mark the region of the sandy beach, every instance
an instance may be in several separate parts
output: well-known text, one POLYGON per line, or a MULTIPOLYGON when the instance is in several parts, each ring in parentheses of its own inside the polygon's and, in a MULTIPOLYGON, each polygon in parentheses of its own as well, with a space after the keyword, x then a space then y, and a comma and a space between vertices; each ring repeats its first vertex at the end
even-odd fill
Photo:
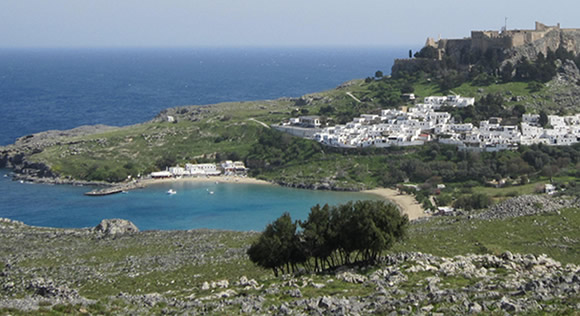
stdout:
POLYGON ((229 176, 213 176, 211 177, 184 177, 180 178, 158 179, 150 179, 140 180, 139 183, 145 186, 153 184, 164 183, 194 182, 209 182, 232 183, 255 184, 262 184, 273 185, 270 182, 249 177, 229 176))
POLYGON ((425 213, 422 207, 415 199, 412 195, 404 194, 400 193, 396 190, 387 188, 377 188, 377 189, 362 191, 364 193, 376 194, 397 204, 401 209, 403 213, 408 215, 409 219, 412 220, 422 217, 429 216, 429 215, 425 213))

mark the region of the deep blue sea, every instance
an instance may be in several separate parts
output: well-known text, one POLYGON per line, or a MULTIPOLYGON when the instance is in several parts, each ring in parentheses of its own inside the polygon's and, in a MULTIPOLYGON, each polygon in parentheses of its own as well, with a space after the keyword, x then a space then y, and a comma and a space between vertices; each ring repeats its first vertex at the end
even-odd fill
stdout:
MULTIPOLYGON (((377 69, 389 74, 394 58, 406 56, 406 48, 230 48, 134 49, 0 49, 0 145, 10 144, 19 136, 51 129, 67 129, 86 124, 128 125, 149 120, 164 108, 185 105, 201 105, 221 102, 298 97, 304 94, 331 89, 348 80, 372 76, 377 69)), ((134 221, 140 229, 176 229, 209 228, 241 230, 259 230, 287 210, 296 218, 304 218, 312 205, 319 203, 335 204, 368 196, 347 193, 317 192, 258 185, 218 184, 213 195, 207 195, 208 184, 183 184, 176 196, 167 196, 168 184, 108 197, 92 198, 81 195, 88 189, 82 187, 21 184, 3 176, 9 171, 3 169, 0 178, 0 216, 20 220, 31 225, 62 227, 81 227, 94 226, 103 218, 124 218, 134 221)))

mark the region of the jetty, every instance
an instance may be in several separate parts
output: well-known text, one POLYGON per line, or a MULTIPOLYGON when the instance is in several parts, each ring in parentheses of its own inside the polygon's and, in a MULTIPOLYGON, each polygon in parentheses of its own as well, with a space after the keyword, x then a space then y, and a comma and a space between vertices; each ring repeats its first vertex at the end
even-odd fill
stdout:
POLYGON ((89 196, 103 196, 115 194, 135 189, 142 188, 144 187, 144 185, 138 182, 133 182, 129 183, 125 183, 105 188, 97 189, 84 193, 84 195, 89 196))

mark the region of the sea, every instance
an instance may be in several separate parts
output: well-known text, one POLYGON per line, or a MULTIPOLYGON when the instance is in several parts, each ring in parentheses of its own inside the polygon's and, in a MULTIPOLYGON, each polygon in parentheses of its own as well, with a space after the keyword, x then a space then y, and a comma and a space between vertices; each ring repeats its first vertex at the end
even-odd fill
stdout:
MULTIPOLYGON (((12 143, 20 136, 52 129, 68 129, 83 125, 102 124, 116 126, 130 125, 149 120, 165 108, 186 105, 203 105, 223 102, 274 99, 282 97, 298 97, 305 94, 332 89, 348 80, 373 76, 378 69, 388 75, 394 59, 404 57, 409 51, 403 47, 326 47, 322 48, 127 48, 29 49, 0 48, 0 146, 12 143)), ((124 218, 132 221, 142 230, 194 229, 199 228, 260 231, 284 212, 288 212, 296 219, 305 219, 311 206, 327 203, 333 205, 359 199, 377 199, 373 195, 292 189, 268 185, 201 183, 160 184, 128 193, 96 198, 82 195, 90 188, 77 186, 22 183, 10 180, 9 169, 0 170, 0 216, 21 221, 30 225, 69 228, 92 227, 105 218, 124 218), (170 196, 165 193, 174 188, 178 193, 170 196)))

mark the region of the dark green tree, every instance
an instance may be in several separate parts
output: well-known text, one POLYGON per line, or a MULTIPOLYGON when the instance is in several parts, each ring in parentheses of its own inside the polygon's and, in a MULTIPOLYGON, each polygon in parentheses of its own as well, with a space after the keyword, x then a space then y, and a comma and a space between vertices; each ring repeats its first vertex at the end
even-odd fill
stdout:
POLYGON ((507 62, 503 67, 501 70, 501 77, 503 82, 511 82, 513 78, 514 67, 512 63, 511 62, 507 62))
POLYGON ((252 244, 247 253, 253 262, 262 267, 272 269, 277 276, 279 271, 288 273, 296 271, 296 264, 305 261, 299 239, 296 233, 297 223, 293 222, 289 213, 285 213, 271 224, 268 225, 265 230, 256 242, 252 244))
POLYGON ((414 56, 417 58, 424 58, 431 59, 435 59, 439 56, 438 55, 437 49, 431 46, 425 46, 418 52, 416 52, 414 56))
POLYGON ((512 115, 516 117, 521 118, 522 115, 525 114, 526 110, 525 106, 520 104, 516 104, 512 109, 512 115))
POLYGON ((485 194, 481 193, 475 193, 471 195, 463 195, 453 202, 453 207, 464 210, 469 211, 476 209, 482 209, 486 208, 490 206, 492 202, 491 198, 485 194))
POLYGON ((540 126, 545 127, 548 123, 548 118, 547 113, 543 110, 542 109, 539 113, 539 118, 538 122, 540 126))
POLYGON ((304 244, 305 252, 307 256, 314 258, 315 271, 319 271, 323 270, 325 266, 331 266, 331 262, 329 262, 329 258, 334 250, 334 246, 332 243, 332 234, 330 224, 330 208, 327 203, 322 207, 319 205, 312 207, 307 220, 299 224, 303 229, 302 233, 304 244))

